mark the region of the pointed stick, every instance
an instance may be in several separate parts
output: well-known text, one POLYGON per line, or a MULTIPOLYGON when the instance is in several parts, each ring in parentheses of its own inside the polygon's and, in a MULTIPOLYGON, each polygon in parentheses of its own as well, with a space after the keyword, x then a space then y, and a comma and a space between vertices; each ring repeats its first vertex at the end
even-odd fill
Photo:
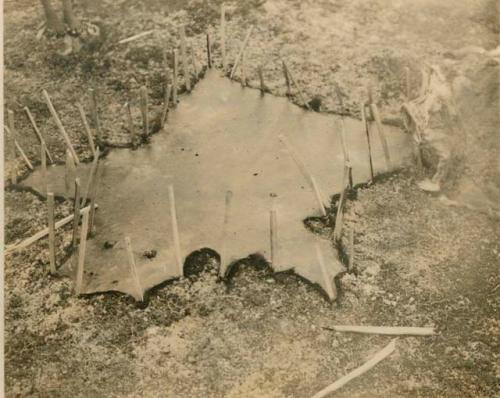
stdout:
POLYGON ((86 250, 86 246, 88 230, 89 220, 89 214, 90 208, 86 207, 81 211, 82 215, 82 223, 80 235, 80 239, 78 255, 78 261, 76 278, 75 289, 75 293, 78 295, 82 294, 83 281, 85 260, 86 250))
POLYGON ((221 48, 222 62, 222 68, 225 75, 227 68, 226 54, 225 31, 225 5, 221 3, 221 12, 220 33, 220 38, 221 42, 220 44, 221 48))
POLYGON ((330 328, 338 332, 349 332, 365 334, 397 335, 425 336, 435 335, 435 331, 433 327, 397 327, 375 326, 366 326, 344 325, 335 325, 330 328))
POLYGON ((46 90, 43 90, 43 95, 45 99, 47 105, 52 116, 66 143, 67 147, 70 151, 73 157, 76 165, 80 163, 77 155, 74 149, 70 139, 60 119, 56 111, 46 90))
POLYGON ((143 134, 146 138, 149 134, 149 128, 148 107, 148 97, 147 88, 143 85, 140 89, 140 102, 141 112, 143 123, 143 134))
POLYGON ((127 117, 128 128, 132 145, 136 145, 136 130, 135 130, 133 118, 132 113, 130 102, 128 101, 125 105, 126 109, 127 117))
POLYGON ((345 131, 345 123, 343 115, 344 111, 344 106, 342 94, 340 90, 340 88, 336 82, 334 84, 334 88, 339 102, 340 110, 340 119, 341 123, 340 136, 344 159, 344 163, 350 164, 350 160, 349 153, 346 140, 345 131))
POLYGON ((144 300, 143 291, 138 275, 136 265, 135 259, 133 251, 130 237, 126 236, 125 239, 126 248, 128 256, 129 264, 131 275, 137 290, 137 297, 142 301, 144 300))
POLYGON ((171 183, 168 188, 170 207, 171 220, 172 224, 172 230, 174 247, 175 255, 179 270, 180 275, 183 276, 183 263, 182 259, 180 243, 178 227, 176 211, 174 191, 174 187, 171 183))
POLYGON ((276 271, 278 264, 278 235, 277 214, 276 210, 273 205, 272 211, 271 209, 270 214, 270 237, 271 259, 271 264, 274 270, 276 271))
POLYGON ((244 52, 249 40, 251 34, 253 30, 253 26, 251 26, 248 30, 245 38, 240 48, 240 51, 233 65, 233 67, 230 74, 230 79, 233 79, 235 73, 243 56, 244 52))
POLYGON ((207 62, 208 68, 212 68, 211 50, 211 42, 210 33, 208 33, 206 34, 207 46, 207 62))
POLYGON ((346 190, 348 186, 349 182, 350 166, 348 165, 344 165, 344 172, 342 182, 342 189, 340 197, 338 202, 337 209, 335 225, 334 230, 334 240, 339 241, 341 237, 343 220, 343 208, 345 203, 346 197, 346 190))
POLYGON ((80 216, 80 193, 81 191, 80 180, 79 178, 75 178, 75 188, 74 207, 73 230, 72 243, 72 247, 73 251, 76 248, 78 236, 78 228, 80 216))
POLYGON ((163 128, 165 124, 168 120, 169 108, 170 99, 171 95, 172 87, 170 84, 167 84, 165 92, 164 105, 161 120, 161 128, 163 128))
POLYGON ((392 164, 389 152, 389 150, 385 134, 378 109, 377 105, 375 103, 371 103, 370 107, 372 112, 379 135, 382 145, 387 168, 388 170, 392 170, 392 164))
POLYGON ((173 50, 173 84, 172 103, 175 108, 176 108, 178 99, 177 100, 178 92, 178 54, 177 50, 173 50))
POLYGON ((6 132, 12 137, 14 144, 14 146, 21 155, 21 156, 26 164, 30 170, 34 169, 32 164, 22 148, 15 137, 17 137, 16 136, 15 132, 14 134, 12 128, 7 127, 9 126, 4 126, 6 132))
POLYGON ((24 107, 24 110, 27 115, 30 122, 32 126, 34 131, 38 138, 41 144, 43 141, 45 144, 45 148, 46 154, 51 164, 54 163, 53 159, 48 149, 44 138, 36 123, 36 122, 28 107, 24 107))
POLYGON ((94 125, 94 127, 96 130, 96 140, 98 147, 101 143, 102 133, 100 117, 99 116, 98 107, 97 92, 95 89, 91 88, 90 90, 89 88, 91 107, 91 114, 94 125))
POLYGON ((392 339, 390 343, 376 354, 368 361, 364 364, 325 388, 319 392, 315 394, 312 398, 323 398, 335 391, 336 391, 353 379, 365 373, 371 369, 380 362, 394 352, 396 339, 392 339))
POLYGON ((372 157, 370 133, 369 124, 366 117, 365 104, 361 104, 361 112, 362 126, 365 130, 367 139, 368 151, 368 159, 369 161, 371 181, 373 181, 374 177, 374 173, 372 157))
POLYGON ((87 182, 85 190, 81 198, 81 202, 80 207, 84 206, 86 201, 88 198, 97 169, 99 160, 99 156, 100 152, 99 148, 96 148, 96 156, 93 160, 91 168, 87 182))
POLYGON ((119 44, 124 44, 138 39, 151 34, 155 32, 155 30, 149 30, 135 35, 121 40, 116 43, 119 44))
POLYGON ((74 180, 76 176, 76 167, 74 163, 73 159, 69 150, 66 151, 65 172, 65 191, 67 196, 72 196, 72 188, 74 188, 74 180))
POLYGON ((89 145, 90 148, 94 159, 96 155, 96 151, 92 132, 89 126, 85 112, 83 107, 81 103, 77 103, 77 107, 82 121, 89 145))
POLYGON ((231 215, 232 199, 233 195, 232 191, 228 190, 225 196, 225 201, 224 220, 222 234, 222 248, 220 264, 219 271, 219 277, 225 274, 222 271, 223 267, 227 267, 228 263, 227 254, 227 244, 228 234, 229 222, 231 215))
POLYGON ((265 86, 263 72, 263 67, 259 65, 258 72, 260 83, 260 89, 261 95, 264 95, 265 91, 266 91, 265 86))
POLYGON ((309 183, 314 192, 320 208, 322 215, 325 216, 327 215, 326 210, 324 206, 323 196, 318 187, 316 183, 315 179, 309 171, 291 144, 285 136, 280 134, 279 137, 280 141, 284 144, 287 150, 303 175, 309 183))
POLYGON ((47 169, 47 157, 46 146, 45 142, 41 142, 41 168, 42 184, 43 188, 42 188, 44 196, 45 195, 47 195, 48 190, 47 169))
POLYGON ((179 28, 180 43, 181 49, 181 60, 183 65, 184 75, 186 83, 186 88, 188 92, 191 91, 191 78, 188 66, 187 55, 186 37, 185 33, 185 29, 183 25, 182 24, 179 28))
POLYGON ((290 96, 291 94, 291 85, 289 77, 288 69, 284 61, 282 61, 283 72, 285 79, 285 81, 287 88, 286 96, 290 96))
POLYGON ((100 180, 100 173, 99 172, 98 163, 92 188, 90 207, 89 220, 89 234, 93 234, 94 225, 94 221, 96 206, 96 202, 97 192, 100 180))
POLYGON ((332 281, 328 274, 326 267, 321 249, 317 241, 315 244, 316 254, 319 266, 320 266, 322 274, 326 287, 326 293, 327 293, 330 300, 333 301, 337 296, 337 294, 336 289, 332 283, 332 281))
POLYGON ((56 266, 55 243, 55 235, 54 212, 54 193, 52 192, 47 193, 48 217, 49 243, 49 250, 50 272, 52 275, 56 274, 56 266))
POLYGON ((287 67, 285 63, 283 60, 283 64, 286 69, 286 72, 289 78, 291 83, 295 86, 297 90, 301 101, 303 105, 304 106, 309 110, 310 110, 310 106, 309 105, 306 101, 301 88, 297 83, 289 69, 288 66, 287 67))

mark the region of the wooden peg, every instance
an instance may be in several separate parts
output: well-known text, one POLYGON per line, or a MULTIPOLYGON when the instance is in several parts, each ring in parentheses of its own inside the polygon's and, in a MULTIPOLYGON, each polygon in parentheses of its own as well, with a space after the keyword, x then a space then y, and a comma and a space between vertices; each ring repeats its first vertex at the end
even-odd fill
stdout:
POLYGON ((92 132, 89 126, 85 112, 82 105, 79 103, 77 103, 77 107, 79 111, 80 117, 84 126, 84 128, 89 145, 90 148, 93 156, 94 159, 96 155, 96 151, 92 132))
POLYGON ((172 90, 172 86, 169 84, 167 84, 165 92, 164 103, 164 105, 161 120, 161 128, 163 128, 165 124, 168 120, 169 108, 170 99, 172 90))
POLYGON ((251 34, 253 30, 253 26, 251 26, 248 30, 245 38, 240 48, 239 54, 238 55, 234 62, 233 67, 230 74, 230 79, 233 79, 235 73, 239 64, 242 59, 251 34))
POLYGON ((97 167, 94 179, 92 186, 91 199, 90 205, 89 220, 89 233, 93 235, 94 227, 94 221, 96 206, 96 199, 100 180, 100 176, 99 167, 98 169, 99 164, 97 164, 97 167))
POLYGON ((137 142, 137 137, 136 130, 134 126, 134 124, 131 107, 130 102, 129 100, 125 105, 126 109, 127 116, 127 120, 128 128, 130 136, 130 140, 134 148, 137 142))
POLYGON ((46 90, 43 90, 43 95, 50 112, 54 120, 64 139, 68 149, 70 151, 76 165, 80 164, 78 157, 69 137, 56 111, 46 90))
POLYGON ((54 207, 54 192, 47 192, 48 218, 49 240, 49 253, 50 269, 50 273, 54 275, 57 272, 56 267, 55 241, 55 230, 54 207))
POLYGON ((125 239, 126 246, 131 274, 133 280, 136 286, 137 293, 137 297, 142 301, 144 300, 143 291, 138 274, 136 265, 135 258, 133 251, 130 237, 126 236, 125 239))
POLYGON ((74 163, 73 159, 69 150, 66 151, 65 172, 65 191, 67 196, 72 196, 73 194, 74 182, 76 175, 76 167, 74 163))
POLYGON ((41 166, 42 184, 43 188, 42 188, 44 196, 45 194, 46 196, 48 191, 47 168, 47 154, 45 150, 45 142, 41 142, 41 166))
POLYGON ((77 295, 83 294, 83 282, 84 270, 86 251, 86 245, 88 232, 89 218, 89 212, 91 208, 87 207, 81 210, 82 216, 82 222, 79 245, 78 258, 77 272, 76 276, 75 291, 77 295))
POLYGON ((173 239, 175 255, 178 266, 180 276, 183 276, 183 264, 181 252, 180 242, 177 219, 175 202, 174 189, 173 185, 171 183, 168 187, 169 200, 170 204, 170 209, 172 228, 173 239))
POLYGON ((210 33, 208 33, 206 34, 207 46, 207 62, 208 68, 212 68, 211 50, 211 42, 210 33))
POLYGON ((344 170, 342 182, 342 189, 338 203, 337 208, 336 218, 334 230, 334 237, 335 241, 339 241, 341 238, 342 229, 343 225, 343 208, 345 203, 346 197, 346 191, 349 184, 349 180, 350 166, 345 164, 344 166, 344 170))
POLYGON ((289 79, 290 79, 290 82, 294 85, 298 92, 301 101, 304 107, 305 107, 310 110, 310 107, 305 98, 303 92, 301 88, 293 77, 293 76, 290 70, 283 60, 283 63, 284 66, 289 79))
POLYGON ((96 174, 99 160, 100 151, 98 147, 96 149, 96 156, 93 160, 90 172, 89 173, 89 177, 87 181, 86 187, 81 198, 81 202, 80 207, 83 207, 89 196, 95 175, 96 174))
POLYGON ((375 122, 379 135, 382 145, 385 159, 386 163, 387 170, 392 170, 392 164, 391 160, 388 146, 385 133, 380 116, 377 105, 373 102, 370 106, 375 122))
POLYGON ((46 142, 42 134, 37 125, 35 120, 28 107, 24 107, 24 110, 27 115, 35 133, 41 144, 42 144, 43 141, 45 144, 45 148, 46 154, 51 164, 54 163, 53 159, 50 153, 46 144, 46 142))
POLYGON ((369 124, 366 117, 365 108, 365 104, 361 104, 361 110, 362 128, 364 128, 366 134, 367 140, 368 154, 368 158, 370 170, 370 182, 373 181, 374 177, 374 173, 372 157, 371 144, 370 133, 369 124))
POLYGON ((75 186, 74 209, 73 227, 72 246, 73 251, 75 249, 77 245, 78 233, 78 227, 80 219, 80 196, 81 190, 80 179, 76 177, 74 182, 75 186))

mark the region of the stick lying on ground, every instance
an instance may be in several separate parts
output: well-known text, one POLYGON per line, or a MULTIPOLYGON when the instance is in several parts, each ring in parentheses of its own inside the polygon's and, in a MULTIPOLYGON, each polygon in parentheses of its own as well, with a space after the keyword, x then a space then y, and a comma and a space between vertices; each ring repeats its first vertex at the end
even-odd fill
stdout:
POLYGON ((149 30, 135 35, 119 41, 118 44, 124 44, 138 39, 145 36, 152 34, 155 31, 153 30, 149 30))
MULTIPOLYGON (((6 255, 16 251, 20 250, 29 246, 35 242, 43 238, 49 234, 49 229, 48 227, 38 232, 32 236, 17 244, 7 245, 4 251, 5 256, 6 255)), ((72 214, 56 222, 55 223, 55 228, 56 230, 61 227, 71 222, 74 218, 74 214, 72 214)), ((83 210, 83 209, 79 211, 81 215, 83 210)), ((96 203, 95 207, 98 208, 98 206, 96 203)))
POLYGON ((310 110, 310 106, 309 105, 306 101, 301 88, 297 83, 293 77, 288 67, 284 61, 282 61, 283 63, 283 67, 285 72, 285 76, 288 76, 291 82, 296 88, 298 92, 301 101, 306 108, 310 110))
POLYGON ((51 164, 54 163, 53 159, 46 145, 45 139, 43 137, 35 121, 33 116, 30 111, 28 107, 24 107, 24 111, 25 111, 32 126, 40 142, 41 143, 45 143, 45 148, 46 154, 51 164))
POLYGON ((45 99, 46 103, 53 118, 65 141, 67 146, 71 153, 77 166, 79 164, 79 160, 75 150, 67 133, 56 111, 46 90, 43 90, 43 95, 45 99))
POLYGON ((368 361, 348 374, 322 390, 314 395, 312 398, 322 398, 335 391, 342 387, 350 381, 359 376, 365 373, 371 369, 380 362, 392 353, 395 349, 395 345, 396 339, 393 339, 389 344, 377 353, 368 361))
POLYGON ((233 79, 233 77, 242 58, 246 47, 248 43, 250 36, 253 30, 253 26, 251 26, 248 30, 245 38, 241 46, 240 51, 236 59, 235 60, 233 67, 230 74, 230 79, 233 79))
POLYGON ((434 328, 430 327, 395 327, 373 326, 366 326, 344 325, 335 325, 330 328, 325 326, 325 329, 332 330, 339 332, 349 332, 367 334, 397 335, 402 335, 425 336, 435 335, 434 328))

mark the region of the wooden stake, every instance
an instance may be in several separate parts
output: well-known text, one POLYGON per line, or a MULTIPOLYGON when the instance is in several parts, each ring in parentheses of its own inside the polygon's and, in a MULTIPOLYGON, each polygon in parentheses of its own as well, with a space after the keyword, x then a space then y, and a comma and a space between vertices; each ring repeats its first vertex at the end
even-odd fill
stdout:
POLYGON ((373 357, 363 365, 357 368, 356 369, 314 395, 312 398, 321 398, 325 397, 329 394, 339 389, 350 381, 368 371, 392 353, 395 349, 395 344, 396 340, 394 339, 385 347, 380 351, 373 357))
POLYGON ((94 180, 98 165, 100 152, 99 148, 96 148, 96 156, 93 160, 88 180, 86 186, 86 187, 81 199, 81 203, 80 207, 83 207, 89 196, 90 190, 92 186, 93 180, 94 180))
POLYGON ((93 156, 94 159, 96 155, 96 151, 92 132, 89 126, 85 112, 82 105, 79 103, 77 103, 77 107, 82 121, 89 145, 90 148, 93 156))
POLYGON ((183 276, 183 264, 181 252, 179 235, 177 219, 175 201, 174 192, 174 188, 171 183, 168 188, 170 207, 171 220, 172 224, 172 230, 174 247, 175 255, 179 270, 180 275, 183 276))
POLYGON ((170 84, 167 84, 165 92, 164 105, 161 121, 161 127, 163 128, 165 124, 168 120, 169 108, 170 99, 171 95, 172 87, 170 84))
POLYGON ((340 240, 342 231, 343 223, 343 209, 345 202, 346 191, 348 184, 350 170, 350 166, 344 164, 344 171, 342 183, 342 189, 340 197, 338 203, 336 217, 334 232, 334 238, 337 242, 340 240))
POLYGON ((181 49, 181 55, 184 73, 184 75, 186 83, 186 88, 188 92, 191 91, 191 78, 188 66, 187 55, 187 49, 186 42, 185 29, 183 25, 182 24, 179 28, 180 43, 181 49))
POLYGON ((343 325, 335 325, 331 328, 338 332, 349 332, 365 334, 395 335, 403 335, 422 336, 426 336, 435 335, 435 330, 431 327, 403 327, 365 326, 343 325))
POLYGON ((380 139, 382 143, 386 165, 388 170, 392 170, 392 163, 390 157, 389 150, 385 134, 378 109, 377 105, 375 103, 371 103, 370 106, 376 124, 380 139))
POLYGON ((54 193, 52 192, 47 193, 48 217, 49 243, 49 250, 50 272, 52 275, 56 274, 56 265, 55 242, 55 234, 54 211, 54 193))
POLYGON ((365 130, 367 139, 368 151, 368 157, 370 169, 370 174, 371 178, 370 181, 373 181, 374 177, 374 173, 372 157, 370 133, 369 124, 366 117, 365 108, 365 104, 361 104, 361 112, 362 124, 365 130))
POLYGON ((194 51, 194 49, 192 45, 190 45, 191 60, 192 62, 193 72, 195 77, 195 81, 197 81, 199 76, 194 51))
POLYGON ((73 159, 69 150, 66 151, 65 174, 65 191, 67 196, 72 196, 72 189, 74 186, 74 182, 76 175, 76 167, 74 163, 73 159))
POLYGON ((77 272, 76 276, 75 291, 77 295, 82 294, 83 290, 83 281, 85 260, 86 250, 86 244, 88 232, 89 218, 89 214, 90 208, 86 206, 82 211, 82 222, 79 247, 78 258, 77 272))
POLYGON ((276 270, 278 265, 277 258, 278 250, 278 233, 277 228, 278 230, 277 219, 277 211, 273 208, 270 212, 270 237, 271 259, 271 264, 274 270, 276 270))
POLYGON ((324 204, 323 196, 318 187, 314 178, 300 158, 298 154, 285 136, 280 134, 279 137, 280 141, 284 144, 292 158, 295 162, 303 175, 309 183, 314 192, 320 208, 322 215, 326 217, 327 215, 326 210, 324 204))
POLYGON ((286 69, 286 72, 291 82, 296 88, 298 92, 300 99, 303 104, 308 110, 310 110, 310 106, 309 105, 306 101, 301 88, 297 83, 293 77, 292 73, 291 73, 289 68, 286 65, 284 61, 283 60, 283 64, 286 69))
POLYGON ((134 123, 132 113, 130 102, 127 102, 125 105, 127 114, 127 118, 128 128, 132 145, 135 146, 137 141, 136 136, 136 131, 134 125, 134 123))
POLYGON ((143 134, 146 138, 149 134, 149 128, 148 107, 148 95, 147 90, 145 86, 141 86, 140 91, 141 112, 143 123, 143 134))
POLYGON ((178 54, 177 50, 173 50, 173 85, 172 102, 174 107, 178 106, 177 105, 178 85, 178 54))
MULTIPOLYGON (((49 229, 48 227, 36 233, 32 236, 17 244, 7 245, 4 252, 6 255, 25 248, 29 246, 35 242, 43 238, 49 234, 49 229)), ((61 228, 70 222, 74 219, 74 215, 72 214, 56 222, 55 223, 55 229, 61 228)), ((80 210, 80 214, 82 214, 82 210, 80 210)), ((99 206, 96 204, 96 209, 99 206)))
POLYGON ((284 61, 282 61, 283 73, 284 73, 285 81, 287 88, 286 96, 290 96, 291 94, 291 86, 288 71, 288 69, 284 61))
POLYGON ((222 64, 222 68, 225 75, 227 68, 225 38, 225 5, 221 3, 221 15, 220 34, 221 46, 222 64))
POLYGON ((73 222, 73 228, 72 247, 73 251, 76 248, 78 236, 78 228, 80 216, 80 190, 81 192, 80 179, 76 177, 74 182, 75 186, 74 209, 73 217, 74 215, 73 222))
POLYGON ((30 111, 28 107, 24 107, 24 110, 27 115, 30 122, 33 128, 35 133, 39 139, 40 143, 45 143, 45 148, 46 154, 51 164, 54 163, 53 159, 47 147, 46 142, 35 121, 33 116, 30 111))
POLYGON ((260 82, 260 89, 261 95, 264 95, 266 90, 265 87, 263 72, 263 68, 261 65, 258 69, 258 73, 260 82))
POLYGON ((243 56, 244 52, 249 40, 251 34, 253 30, 253 26, 251 26, 248 30, 245 38, 241 46, 240 51, 237 57, 234 62, 233 67, 230 74, 230 79, 233 79, 235 73, 243 56))
POLYGON ((30 170, 34 170, 34 168, 29 159, 20 145, 17 141, 16 139, 14 142, 14 143, 16 147, 27 166, 30 170))
POLYGON ((140 301, 144 300, 143 294, 143 290, 139 279, 136 266, 135 259, 131 243, 131 239, 127 236, 125 239, 126 247, 128 255, 129 263, 132 279, 133 279, 136 286, 137 291, 140 301))
POLYGON ((211 42, 210 33, 208 33, 206 34, 207 46, 207 60, 208 68, 212 68, 211 50, 211 42))
POLYGON ((226 267, 228 262, 227 255, 227 246, 228 234, 229 222, 231 215, 231 209, 233 193, 228 190, 225 196, 225 205, 224 218, 222 238, 222 251, 219 270, 219 277, 223 275, 223 267, 226 267))
POLYGON ((318 243, 316 241, 315 245, 316 253, 318 262, 321 269, 322 275, 325 283, 326 289, 329 299, 333 301, 337 296, 337 294, 336 289, 332 283, 332 281, 328 274, 326 267, 321 249, 318 243))
POLYGON ((94 225, 94 221, 96 205, 96 200, 99 182, 100 180, 100 175, 99 170, 97 164, 97 167, 94 180, 92 189, 90 206, 89 221, 89 233, 91 234, 93 233, 94 225))
POLYGON ((43 95, 45 99, 47 105, 52 116, 66 143, 67 147, 70 151, 76 165, 80 163, 77 155, 74 149, 70 139, 60 119, 56 111, 46 90, 43 90, 43 95))
POLYGON ((102 134, 101 123, 99 115, 98 106, 97 94, 96 90, 91 88, 92 89, 89 89, 91 104, 91 112, 92 118, 94 125, 95 130, 96 128, 96 137, 97 145, 100 146, 101 142, 102 134))
POLYGON ((47 171, 47 159, 46 146, 45 142, 41 142, 41 170, 43 190, 43 195, 47 195, 48 190, 47 171))

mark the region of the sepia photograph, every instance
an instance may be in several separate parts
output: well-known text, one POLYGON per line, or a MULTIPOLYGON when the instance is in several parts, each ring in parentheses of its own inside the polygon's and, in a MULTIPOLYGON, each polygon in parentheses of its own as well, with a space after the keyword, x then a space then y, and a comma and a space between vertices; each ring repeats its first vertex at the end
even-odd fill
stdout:
POLYGON ((81 398, 499 398, 500 386, 500 0, 3 0, 1 73, 2 187, 2 349, 0 397, 81 398))

